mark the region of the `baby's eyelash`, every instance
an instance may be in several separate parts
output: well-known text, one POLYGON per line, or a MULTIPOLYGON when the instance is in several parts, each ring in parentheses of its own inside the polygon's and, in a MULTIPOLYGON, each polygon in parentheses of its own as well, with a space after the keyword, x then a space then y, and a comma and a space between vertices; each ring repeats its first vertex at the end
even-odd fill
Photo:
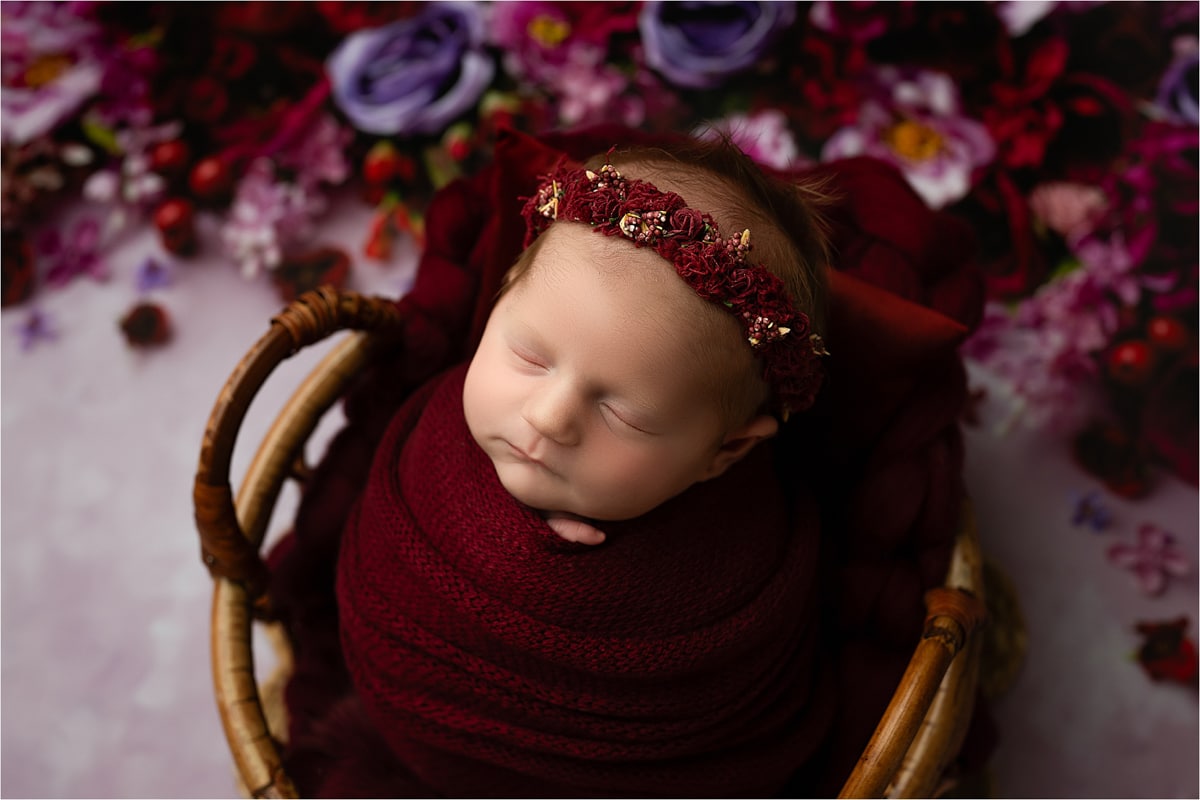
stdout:
POLYGON ((600 404, 606 410, 614 417, 624 425, 634 430, 647 435, 657 435, 652 432, 630 422, 623 417, 613 408, 606 404, 600 404))
POLYGON ((509 348, 513 354, 522 361, 533 366, 544 368, 546 364, 544 360, 533 354, 515 347, 509 348))

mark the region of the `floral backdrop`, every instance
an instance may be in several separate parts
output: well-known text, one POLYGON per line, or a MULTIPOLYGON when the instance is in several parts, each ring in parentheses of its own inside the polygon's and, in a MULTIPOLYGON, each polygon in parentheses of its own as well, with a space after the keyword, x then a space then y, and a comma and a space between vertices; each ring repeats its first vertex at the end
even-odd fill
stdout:
POLYGON ((782 168, 867 153, 895 164, 930 205, 964 216, 976 229, 990 297, 984 323, 963 351, 1007 396, 1011 422, 1066 431, 1078 464, 1122 497, 1144 497, 1164 472, 1197 482, 1197 3, 1069 2, 458 2, 2 3, 3 300, 7 321, 30 349, 54 335, 54 322, 38 309, 38 296, 71 282, 109 280, 106 250, 132 225, 154 225, 161 237, 162 255, 140 266, 121 329, 133 347, 167 342, 171 323, 146 292, 169 281, 170 267, 199 251, 220 251, 248 279, 290 296, 320 281, 343 282, 357 263, 386 259, 400 237, 422 238, 422 211, 433 190, 486 159, 498 125, 535 131, 615 121, 652 130, 727 130, 756 160, 782 168), (355 253, 322 243, 321 221, 334 191, 351 193, 374 212, 355 253), (86 208, 68 226, 42 224, 47 214, 68 201, 86 208))

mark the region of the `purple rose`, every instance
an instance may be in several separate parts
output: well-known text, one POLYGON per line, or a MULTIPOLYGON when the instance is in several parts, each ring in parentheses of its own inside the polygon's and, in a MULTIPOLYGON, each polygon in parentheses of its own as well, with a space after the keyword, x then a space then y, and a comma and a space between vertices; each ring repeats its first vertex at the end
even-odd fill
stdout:
POLYGON ((438 3, 427 5, 419 15, 378 28, 362 30, 351 35, 328 57, 327 68, 336 104, 359 130, 377 135, 436 134, 461 114, 473 106, 494 77, 494 63, 483 50, 483 20, 479 6, 468 3, 438 3))
POLYGON ((790 2, 703 2, 696 0, 673 2, 651 0, 642 7, 639 23, 646 64, 677 85, 692 88, 710 88, 718 85, 725 77, 750 68, 764 56, 779 34, 793 23, 796 13, 795 4, 790 2))

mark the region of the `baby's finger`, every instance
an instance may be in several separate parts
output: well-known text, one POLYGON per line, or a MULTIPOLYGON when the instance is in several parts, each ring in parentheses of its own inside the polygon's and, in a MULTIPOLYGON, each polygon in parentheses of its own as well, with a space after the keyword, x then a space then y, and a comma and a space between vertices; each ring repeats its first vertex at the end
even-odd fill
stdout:
POLYGON ((547 523, 552 530, 565 540, 587 545, 599 545, 605 540, 605 534, 593 526, 581 520, 565 517, 552 517, 547 519, 547 523))

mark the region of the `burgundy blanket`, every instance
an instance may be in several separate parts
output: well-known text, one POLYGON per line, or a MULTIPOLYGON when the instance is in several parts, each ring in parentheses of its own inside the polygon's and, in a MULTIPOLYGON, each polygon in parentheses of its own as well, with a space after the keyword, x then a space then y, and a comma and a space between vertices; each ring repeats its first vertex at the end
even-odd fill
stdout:
MULTIPOLYGON (((793 419, 761 455, 774 452, 785 498, 804 488, 816 497, 821 530, 819 600, 825 638, 818 648, 834 679, 820 694, 837 704, 823 748, 782 792, 835 795, 891 697, 921 631, 923 591, 943 579, 964 492, 958 418, 966 398, 966 380, 955 346, 979 320, 983 283, 971 263, 971 232, 955 219, 927 208, 894 168, 866 158, 818 166, 842 198, 831 214, 835 259, 827 343, 832 353, 826 385, 814 409, 793 419)), ((515 657, 493 642, 484 653, 446 651, 437 665, 459 680, 472 677, 515 690, 482 694, 479 708, 457 695, 443 699, 444 708, 425 708, 412 740, 385 742, 372 719, 385 722, 394 711, 392 685, 368 687, 369 715, 352 686, 343 656, 334 583, 343 526, 362 490, 397 409, 408 399, 410 411, 425 405, 430 377, 471 356, 501 277, 518 252, 521 238, 520 200, 564 153, 578 161, 620 142, 654 138, 629 130, 602 129, 538 140, 516 134, 500 138, 494 165, 439 192, 427 215, 427 243, 413 291, 399 302, 409 324, 397 353, 365 372, 346 400, 347 427, 334 439, 301 503, 293 535, 272 553, 272 599, 291 636, 297 663, 286 696, 292 724, 284 763, 303 793, 347 796, 428 795, 433 774, 457 769, 464 757, 496 768, 494 784, 482 769, 461 794, 534 794, 513 788, 513 775, 539 773, 547 793, 566 774, 574 785, 625 736, 591 736, 579 729, 538 729, 548 704, 599 702, 592 689, 567 676, 573 652, 558 635, 540 643, 565 661, 518 663, 472 675, 474 667, 515 657), (550 685, 569 686, 571 699, 531 693, 519 678, 534 667, 545 667, 550 685), (537 709, 502 734, 486 721, 515 709, 537 709), (581 740, 592 746, 584 757, 567 743, 581 740), (486 741, 511 741, 511 749, 493 749, 486 741), (405 754, 416 773, 398 759, 395 748, 405 754)), ((609 551, 575 553, 534 546, 537 536, 524 535, 524 549, 504 551, 504 565, 594 564, 648 538, 617 536, 609 551)), ((571 606, 510 587, 518 596, 479 594, 475 600, 526 611, 522 621, 576 630, 554 616, 571 606)), ((421 605, 410 567, 380 570, 380 586, 362 597, 421 605)), ((596 595, 588 623, 604 628, 608 599, 657 590, 658 572, 646 568, 644 579, 615 582, 596 595)), ((796 694, 779 700, 801 710, 811 682, 821 678, 777 641, 762 654, 758 669, 795 657, 796 694)), ((680 794, 764 795, 777 777, 731 787, 703 783, 680 794)), ((732 735, 775 740, 802 762, 809 744, 781 737, 765 721, 757 732, 746 726, 732 735)), ((452 604, 445 619, 422 620, 424 625, 490 625, 495 618, 468 614, 452 604)), ((754 706, 753 686, 735 680, 716 696, 754 706)), ((628 755, 661 761, 658 780, 669 781, 672 753, 650 747, 628 755)), ((703 548, 678 547, 646 565, 702 557, 703 548)), ((698 581, 725 576, 726 563, 716 559, 693 570, 698 581)), ((758 746, 730 751, 730 769, 749 768, 758 746)), ((755 624, 803 624, 807 611, 788 617, 764 618, 755 624)), ((458 503, 430 493, 431 513, 445 513, 458 503)), ((351 634, 347 644, 387 636, 384 627, 351 634)), ((699 725, 683 738, 695 753, 705 747, 699 725)), ((735 710, 700 706, 691 722, 735 710)), ((801 521, 812 511, 799 499, 789 511, 801 521)), ((715 623, 722 611, 701 606, 702 619, 715 623)), ((433 654, 446 640, 439 636, 422 649, 433 654)), ((398 662, 370 672, 403 672, 398 662)), ((783 556, 774 565, 781 576, 789 563, 783 556)), ((653 608, 647 607, 647 623, 659 622, 653 608)), ((427 674, 397 680, 431 681, 427 674)))
POLYGON ((784 500, 766 447, 719 478, 697 486, 635 521, 606 524, 607 542, 595 547, 564 542, 530 509, 511 499, 466 428, 461 401, 464 367, 459 367, 405 407, 381 441, 364 494, 343 535, 337 578, 344 654, 366 714, 402 762, 431 793, 446 796, 719 796, 776 794, 823 740, 833 710, 831 693, 819 682, 816 587, 819 533, 815 503, 802 492, 784 500))

